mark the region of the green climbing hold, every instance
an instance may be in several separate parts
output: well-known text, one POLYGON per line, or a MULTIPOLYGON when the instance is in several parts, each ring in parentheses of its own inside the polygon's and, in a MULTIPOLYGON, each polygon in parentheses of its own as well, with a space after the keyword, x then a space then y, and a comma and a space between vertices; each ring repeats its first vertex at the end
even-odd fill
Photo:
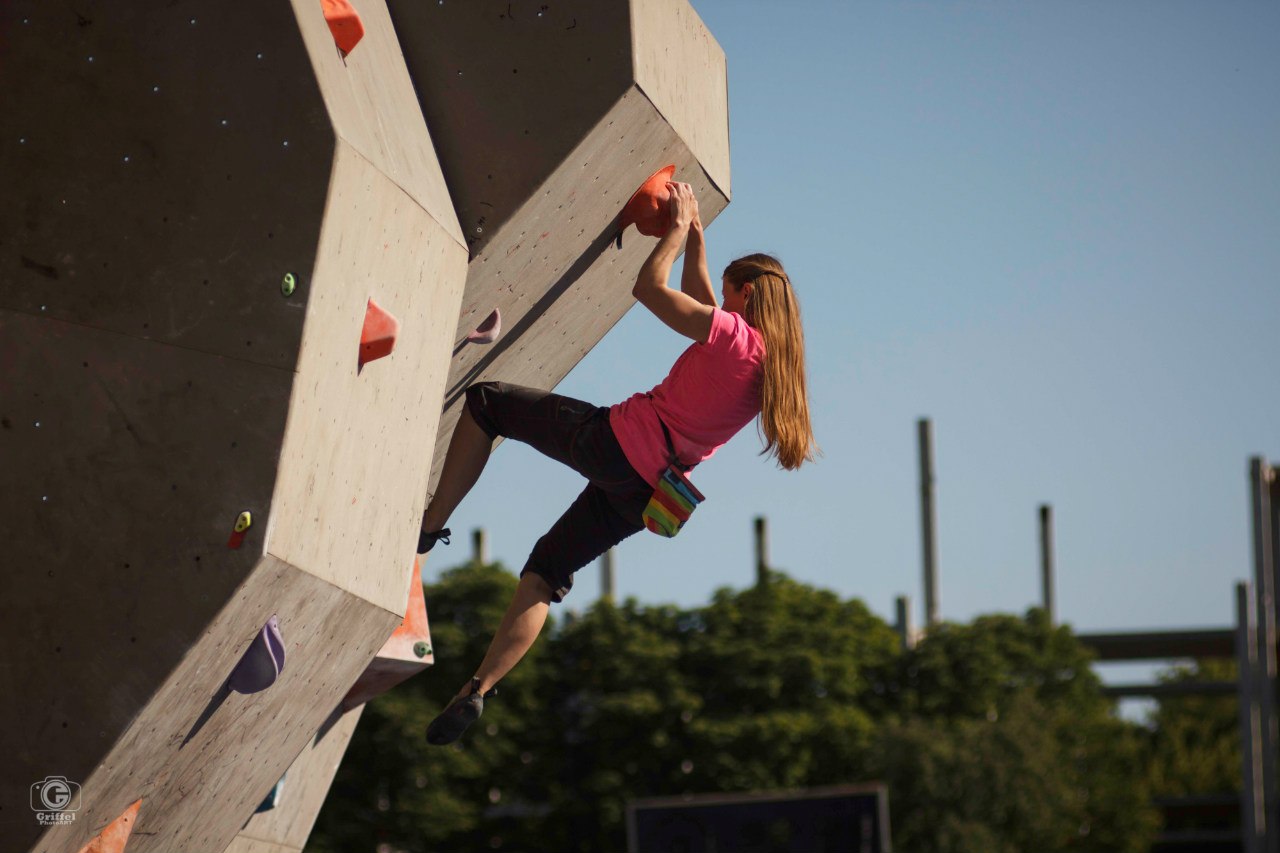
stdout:
POLYGON ((295 275, 291 273, 286 273, 281 284, 281 291, 284 296, 288 297, 292 295, 296 289, 297 283, 295 275))
POLYGON ((413 648, 415 655, 421 658, 431 653, 431 647, 425 642, 416 642, 413 648))

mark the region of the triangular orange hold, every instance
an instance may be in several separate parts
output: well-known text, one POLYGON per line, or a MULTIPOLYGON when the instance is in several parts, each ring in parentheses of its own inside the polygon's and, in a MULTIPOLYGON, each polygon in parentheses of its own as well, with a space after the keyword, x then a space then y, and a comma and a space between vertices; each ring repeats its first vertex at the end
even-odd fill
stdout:
POLYGON ((675 165, 668 165, 651 175, 634 194, 623 209, 621 224, 623 231, 628 225, 635 224, 641 234, 653 237, 663 237, 670 228, 670 214, 669 210, 670 194, 665 185, 674 179, 675 165))
POLYGON ((401 624, 391 635, 343 700, 343 707, 349 710, 389 690, 434 662, 421 576, 421 557, 415 556, 411 576, 410 592, 405 616, 401 624))
POLYGON ((361 19, 348 0, 320 0, 324 15, 337 46, 344 56, 348 55, 364 36, 364 29, 361 19))
POLYGON ((141 798, 133 803, 117 818, 109 824, 93 839, 80 849, 79 853, 123 853, 130 837, 142 802, 141 798))
POLYGON ((371 297, 367 305, 366 315, 362 331, 359 352, 359 365, 387 356, 393 351, 400 326, 399 320, 378 305, 371 297))

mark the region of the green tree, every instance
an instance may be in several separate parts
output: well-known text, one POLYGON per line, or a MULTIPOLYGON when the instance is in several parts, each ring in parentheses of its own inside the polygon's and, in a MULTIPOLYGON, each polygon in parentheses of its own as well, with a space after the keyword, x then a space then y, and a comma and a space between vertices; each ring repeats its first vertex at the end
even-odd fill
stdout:
POLYGON ((906 851, 1143 851, 1153 828, 1136 728, 1117 719, 1089 666, 1089 657, 1066 629, 1050 626, 1042 614, 982 617, 970 625, 939 625, 912 651, 903 653, 896 634, 862 604, 773 573, 762 588, 719 591, 705 608, 598 603, 581 616, 552 627, 504 682, 479 724, 453 748, 428 748, 422 731, 478 664, 515 586, 515 578, 498 566, 466 566, 450 571, 427 590, 437 667, 369 704, 308 848, 322 852, 371 850, 381 842, 396 850, 622 850, 626 801, 645 796, 810 786, 883 779, 889 783, 895 840, 906 851))
POLYGON ((833 593, 806 586, 775 573, 766 587, 741 591, 719 590, 710 606, 689 611, 668 607, 645 608, 630 600, 620 607, 598 605, 555 638, 548 650, 555 660, 552 718, 562 724, 568 749, 563 750, 552 823, 566 829, 553 847, 563 850, 622 850, 626 800, 643 796, 807 786, 850 781, 874 730, 874 720, 859 704, 873 689, 864 672, 881 668, 897 653, 897 635, 860 602, 843 602, 833 593))
POLYGON ((498 564, 483 565, 465 564, 444 573, 438 583, 425 586, 435 660, 434 667, 368 703, 307 847, 320 853, 371 850, 380 842, 402 851, 490 850, 494 829, 512 821, 485 815, 528 797, 541 786, 531 755, 546 752, 539 744, 542 703, 536 688, 541 679, 546 643, 541 639, 501 686, 501 696, 489 702, 475 734, 448 748, 430 747, 425 740, 425 728, 470 677, 479 663, 515 589, 516 578, 498 564))
POLYGON ((869 770, 888 780, 895 840, 904 850, 939 851, 1145 851, 1153 839, 1157 821, 1144 781, 1141 730, 1115 717, 1114 705, 1101 694, 1099 681, 1089 667, 1089 654, 1064 627, 1051 627, 1042 611, 1032 610, 1024 619, 1003 615, 981 617, 969 625, 944 624, 933 628, 917 647, 897 660, 897 673, 886 673, 887 691, 897 709, 868 760, 869 770))
MULTIPOLYGON (((1181 796, 1211 793, 1238 793, 1242 786, 1238 699, 1234 696, 1186 696, 1163 698, 1150 716, 1151 734, 1150 782, 1153 793, 1158 796, 1181 796)), ((1235 681, 1237 677, 1236 663, 1231 660, 1200 660, 1188 665, 1180 665, 1163 672, 1159 679, 1164 682, 1209 681, 1235 681)))

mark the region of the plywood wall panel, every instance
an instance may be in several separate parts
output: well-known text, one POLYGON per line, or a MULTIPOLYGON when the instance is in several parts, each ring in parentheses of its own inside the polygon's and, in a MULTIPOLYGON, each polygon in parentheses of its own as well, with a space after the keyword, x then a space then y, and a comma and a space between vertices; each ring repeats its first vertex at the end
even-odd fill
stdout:
POLYGON ((265 556, 217 614, 95 771, 83 783, 83 808, 74 825, 47 831, 38 848, 53 853, 74 853, 88 838, 89 828, 108 820, 140 796, 144 800, 128 853, 218 852, 227 846, 267 792, 309 742, 401 618, 272 557, 265 556), (286 648, 285 666, 275 685, 247 696, 220 687, 267 618, 277 615, 286 648))
POLYGON ((293 5, 335 133, 417 202, 456 242, 464 242, 433 145, 385 5, 379 2, 355 3, 366 34, 346 57, 337 50, 318 0, 293 0, 293 5))
POLYGON ((400 187, 352 148, 340 142, 317 260, 308 318, 290 409, 289 427, 282 446, 275 506, 267 546, 271 553, 403 616, 408 594, 407 567, 414 552, 459 303, 466 274, 466 251, 400 187), (356 356, 369 297, 400 320, 401 331, 393 354, 359 368, 356 356))
MULTIPOLYGON (((0 721, 11 745, 0 780, 4 803, 23 801, 25 788, 52 772, 82 782, 251 570, 261 554, 292 373, 64 322, 0 310, 0 513, 7 531, 0 575, 0 627, 8 653, 0 661, 0 721), (226 547, 234 522, 243 509, 260 519, 238 551, 226 547)), ((4 809, 0 836, 36 829, 31 815, 4 809)))
POLYGON ((685 0, 634 0, 631 4, 636 85, 645 93, 672 128, 695 154, 707 175, 726 198, 731 195, 728 123, 727 68, 723 51, 691 5, 685 0))
POLYGON ((338 710, 326 720, 317 734, 289 767, 278 805, 274 808, 253 816, 224 853, 258 853, 260 844, 277 845, 283 849, 301 850, 305 845, 364 707, 362 705, 344 713, 338 710))
POLYGON ((335 138, 290 7, 279 1, 241 7, 212 1, 118 3, 89 1, 72 6, 29 1, 0 4, 4 76, 14 84, 0 87, 0 114, 5 116, 6 140, 0 147, 0 171, 7 185, 0 199, 0 307, 292 370, 300 334, 335 138), (280 281, 290 271, 305 283, 291 299, 281 297, 280 281))

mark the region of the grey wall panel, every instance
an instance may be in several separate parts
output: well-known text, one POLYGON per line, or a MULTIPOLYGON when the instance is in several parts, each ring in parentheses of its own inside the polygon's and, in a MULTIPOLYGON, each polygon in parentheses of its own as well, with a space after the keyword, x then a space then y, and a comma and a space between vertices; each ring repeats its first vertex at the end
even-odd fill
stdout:
POLYGON ((7 530, 0 584, 0 627, 7 652, 0 665, 0 727, 13 745, 0 778, 0 836, 10 837, 35 827, 31 813, 13 813, 8 804, 25 801, 24 788, 52 772, 82 781, 142 708, 261 556, 292 373, 40 317, 0 310, 0 514, 7 530), (249 509, 259 521, 238 551, 226 547, 236 516, 249 509))
POLYGON ((83 784, 83 806, 74 825, 45 831, 38 849, 57 853, 75 853, 91 834, 91 827, 103 825, 139 797, 143 800, 128 853, 211 853, 225 849, 273 785, 314 738, 350 686, 401 618, 267 555, 210 621, 173 671, 83 784), (219 688, 261 625, 276 614, 286 646, 285 667, 274 684, 261 692, 245 695, 219 688))
POLYGON ((316 736, 302 751, 288 769, 279 802, 275 808, 253 816, 224 853, 259 853, 277 844, 283 849, 302 850, 317 818, 364 707, 360 705, 345 713, 338 709, 327 719, 316 736))
POLYGON ((693 183, 707 224, 727 205, 729 196, 727 104, 723 53, 685 0, 623 0, 562 2, 534 7, 498 2, 446 4, 391 0, 392 16, 472 254, 459 320, 432 476, 433 488, 466 385, 488 377, 552 388, 631 306, 630 286, 653 242, 631 230, 620 253, 611 247, 621 210, 635 189, 663 164, 677 163, 677 179, 693 183), (465 344, 464 337, 496 308, 503 314, 503 336, 488 348, 465 344), (668 67, 656 68, 659 56, 669 57, 668 67))
POLYGON ((285 368, 294 365, 335 137, 291 8, 287 2, 229 4, 207 0, 125 3, 88 1, 72 5, 27 1, 0 4, 1 63, 0 114, 5 117, 0 166, 7 188, 0 198, 0 306, 285 368), (291 299, 281 298, 279 282, 291 270, 305 283, 291 299))
POLYGON ((615 0, 536 4, 489 0, 439 3, 416 0, 391 0, 389 5, 410 74, 414 79, 463 231, 474 256, 540 186, 626 90, 633 80, 629 4, 615 0))

